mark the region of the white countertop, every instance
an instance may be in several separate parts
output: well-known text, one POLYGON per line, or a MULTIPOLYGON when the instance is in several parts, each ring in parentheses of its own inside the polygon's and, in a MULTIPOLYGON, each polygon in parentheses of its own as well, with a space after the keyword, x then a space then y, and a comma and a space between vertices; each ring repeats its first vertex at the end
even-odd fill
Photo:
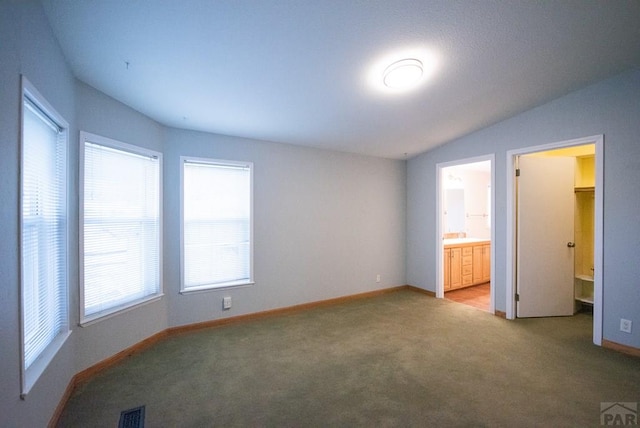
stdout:
POLYGON ((451 239, 444 239, 443 242, 444 245, 454 245, 469 244, 485 242, 490 242, 490 239, 476 238, 455 238, 451 239))

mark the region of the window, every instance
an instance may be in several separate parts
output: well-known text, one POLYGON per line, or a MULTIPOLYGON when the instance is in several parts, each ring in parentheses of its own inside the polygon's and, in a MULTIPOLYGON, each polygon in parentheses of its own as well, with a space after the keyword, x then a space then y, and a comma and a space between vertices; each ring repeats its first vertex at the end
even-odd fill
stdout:
POLYGON ((22 395, 28 392, 69 335, 68 308, 67 223, 67 135, 68 124, 42 97, 24 76, 22 82, 22 114, 21 203, 20 227, 21 231, 21 285, 22 395))
POLYGON ((161 153, 133 146, 81 131, 82 162, 81 245, 81 322, 86 323, 102 317, 160 297, 161 293, 161 182, 161 153))
POLYGON ((252 284, 252 164, 236 162, 204 159, 182 158, 182 291, 193 291, 221 287, 252 284))

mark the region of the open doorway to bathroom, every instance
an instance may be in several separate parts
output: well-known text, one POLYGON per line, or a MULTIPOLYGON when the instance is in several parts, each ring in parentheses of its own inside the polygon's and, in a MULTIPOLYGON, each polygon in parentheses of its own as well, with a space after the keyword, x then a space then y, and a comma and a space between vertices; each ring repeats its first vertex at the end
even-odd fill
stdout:
POLYGON ((440 260, 439 282, 436 295, 452 301, 493 313, 495 308, 492 287, 492 280, 493 193, 493 157, 486 157, 438 165, 439 193, 438 255, 440 260))

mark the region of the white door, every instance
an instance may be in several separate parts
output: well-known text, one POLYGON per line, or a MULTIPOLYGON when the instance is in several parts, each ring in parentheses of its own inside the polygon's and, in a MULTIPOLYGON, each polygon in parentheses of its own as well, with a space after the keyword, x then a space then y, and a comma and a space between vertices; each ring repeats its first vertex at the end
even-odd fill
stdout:
POLYGON ((573 246, 574 232, 574 179, 575 157, 540 157, 520 156, 517 195, 518 200, 517 241, 517 317, 537 317, 574 315, 574 250, 573 246))

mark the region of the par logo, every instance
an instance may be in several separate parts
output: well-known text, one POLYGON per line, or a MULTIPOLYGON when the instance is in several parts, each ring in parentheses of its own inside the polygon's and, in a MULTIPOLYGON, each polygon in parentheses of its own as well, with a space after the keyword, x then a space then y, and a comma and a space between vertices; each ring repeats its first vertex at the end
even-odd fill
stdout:
POLYGON ((638 426, 638 409, 637 411, 638 403, 636 402, 602 402, 600 406, 601 410, 600 421, 601 419, 601 425, 610 426, 638 426))

